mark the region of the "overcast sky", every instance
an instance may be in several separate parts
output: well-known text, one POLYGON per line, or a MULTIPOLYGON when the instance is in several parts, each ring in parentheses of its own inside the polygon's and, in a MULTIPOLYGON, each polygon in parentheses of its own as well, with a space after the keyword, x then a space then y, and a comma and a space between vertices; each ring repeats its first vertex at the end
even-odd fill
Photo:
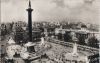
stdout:
MULTIPOLYGON (((100 12, 99 14, 100 8, 100 0, 31 0, 32 8, 35 10, 32 13, 32 20, 35 21, 62 21, 66 20, 65 21, 69 19, 77 19, 74 21, 79 21, 79 20, 83 22, 83 21, 85 22, 94 23, 98 24, 98 23, 100 19, 99 16, 100 18, 100 12)), ((18 21, 20 20, 28 22, 27 21, 27 13, 26 9, 28 8, 28 0, 1 0, 1 22, 5 22, 18 21)))

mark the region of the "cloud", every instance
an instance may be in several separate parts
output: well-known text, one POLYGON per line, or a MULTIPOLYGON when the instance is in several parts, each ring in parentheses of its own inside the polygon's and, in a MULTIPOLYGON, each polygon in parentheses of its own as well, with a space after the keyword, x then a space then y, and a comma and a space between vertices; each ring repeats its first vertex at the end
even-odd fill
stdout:
MULTIPOLYGON (((60 21, 65 20, 66 22, 67 18, 70 19, 77 19, 87 22, 94 23, 98 23, 99 19, 98 21, 98 16, 100 16, 99 10, 97 9, 100 9, 100 0, 96 0, 92 1, 91 5, 88 1, 87 3, 86 0, 31 0, 32 6, 32 7, 34 10, 32 13, 32 17, 33 21, 60 21)), ((1 18, 2 22, 5 22, 10 21, 8 22, 22 20, 27 22, 27 13, 26 9, 28 8, 28 0, 0 0, 2 1, 1 4, 1 18)))
POLYGON ((96 0, 84 0, 84 3, 91 4, 96 0))
POLYGON ((61 7, 65 7, 65 5, 64 0, 54 0, 51 2, 56 3, 57 6, 61 7))

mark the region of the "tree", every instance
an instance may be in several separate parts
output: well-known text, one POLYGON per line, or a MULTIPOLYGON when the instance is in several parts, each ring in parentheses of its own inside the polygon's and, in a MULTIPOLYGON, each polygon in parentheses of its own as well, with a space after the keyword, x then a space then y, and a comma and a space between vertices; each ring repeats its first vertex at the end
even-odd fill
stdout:
POLYGON ((80 35, 78 39, 79 40, 79 44, 84 45, 85 45, 85 40, 86 38, 82 35, 80 35))
POLYGON ((99 42, 95 36, 90 38, 89 37, 88 44, 89 46, 99 48, 99 42))

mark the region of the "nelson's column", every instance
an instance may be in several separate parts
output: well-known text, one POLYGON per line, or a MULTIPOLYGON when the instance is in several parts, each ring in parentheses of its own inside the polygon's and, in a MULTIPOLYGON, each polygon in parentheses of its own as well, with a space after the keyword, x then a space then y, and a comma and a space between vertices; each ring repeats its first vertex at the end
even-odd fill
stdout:
POLYGON ((29 41, 32 42, 32 13, 33 9, 31 8, 31 4, 30 0, 29 1, 29 6, 27 10, 28 12, 28 31, 29 37, 29 41))
MULTIPOLYGON (((31 7, 31 1, 29 0, 29 6, 27 10, 28 12, 28 29, 29 39, 28 37, 29 40, 27 41, 32 42, 32 13, 33 9, 31 7)), ((30 52, 31 51, 35 52, 35 50, 34 46, 30 48, 30 52)))

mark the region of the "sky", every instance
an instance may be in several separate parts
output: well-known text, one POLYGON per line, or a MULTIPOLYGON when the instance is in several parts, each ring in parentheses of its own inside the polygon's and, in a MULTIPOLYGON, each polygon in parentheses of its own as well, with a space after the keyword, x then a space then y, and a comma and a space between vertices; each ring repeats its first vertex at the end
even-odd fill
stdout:
MULTIPOLYGON (((87 23, 92 23, 99 24, 100 16, 100 12, 99 14, 100 8, 100 0, 31 0, 32 9, 34 9, 34 11, 32 13, 32 21, 69 21, 67 20, 72 21, 79 21, 87 23)), ((28 16, 27 13, 26 9, 28 8, 28 0, 1 0, 1 22, 5 22, 20 21, 26 21, 26 23, 28 19, 27 16, 28 16)))

